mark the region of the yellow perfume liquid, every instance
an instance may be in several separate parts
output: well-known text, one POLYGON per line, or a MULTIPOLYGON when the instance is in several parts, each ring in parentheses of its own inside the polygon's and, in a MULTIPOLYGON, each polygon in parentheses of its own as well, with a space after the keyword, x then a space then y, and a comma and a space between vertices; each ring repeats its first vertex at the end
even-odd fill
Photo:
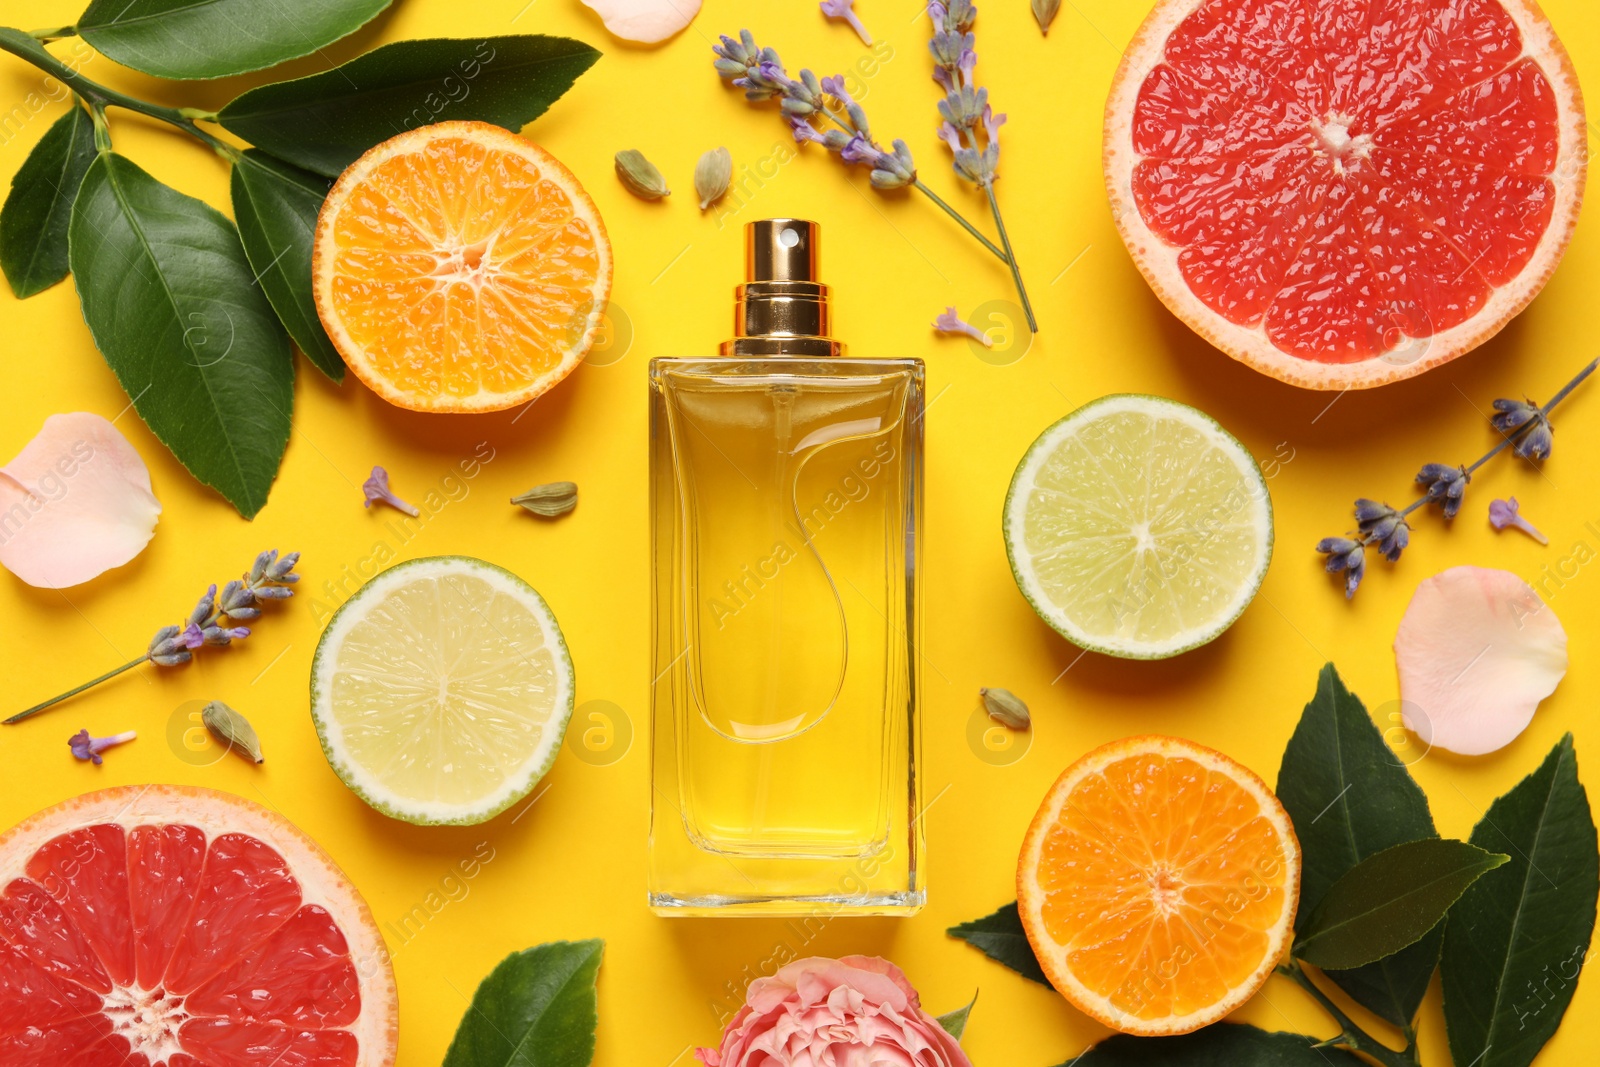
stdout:
POLYGON ((906 913, 923 904, 917 774, 917 563, 921 516, 923 365, 915 359, 847 359, 827 333, 827 290, 815 281, 816 228, 799 220, 766 220, 747 230, 750 281, 739 290, 738 333, 720 358, 651 361, 653 564, 655 601, 650 902, 661 913, 906 913))

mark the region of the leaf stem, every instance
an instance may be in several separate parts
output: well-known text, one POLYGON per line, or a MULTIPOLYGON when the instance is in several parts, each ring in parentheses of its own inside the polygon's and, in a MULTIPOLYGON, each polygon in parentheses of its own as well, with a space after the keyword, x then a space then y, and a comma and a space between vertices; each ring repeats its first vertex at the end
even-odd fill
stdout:
POLYGON ((94 679, 5 719, 1 724, 6 725, 16 724, 56 704, 134 668, 149 660, 151 656, 147 653, 138 658, 114 669, 94 679))
POLYGON ((1026 291, 1014 250, 1003 221, 991 178, 984 186, 1006 254, 1006 258, 1031 332, 1038 333, 1038 327, 1029 298, 1026 291))
POLYGON ((1310 994, 1341 1028, 1341 1035, 1325 1043, 1346 1046, 1351 1050, 1366 1055, 1385 1067, 1416 1067, 1412 1054, 1391 1049, 1368 1034, 1350 1019, 1313 981, 1304 971, 1297 960, 1292 960, 1278 967, 1277 971, 1294 981, 1310 994))
POLYGON ((88 79, 44 49, 37 35, 0 27, 0 51, 8 52, 58 79, 87 101, 93 112, 102 115, 107 106, 120 107, 169 124, 205 143, 220 155, 231 160, 238 157, 238 150, 196 125, 194 118, 199 116, 191 109, 172 108, 135 98, 88 79))
POLYGON ((46 42, 78 36, 77 26, 69 25, 50 29, 45 29, 30 31, 27 35, 42 42, 46 42))

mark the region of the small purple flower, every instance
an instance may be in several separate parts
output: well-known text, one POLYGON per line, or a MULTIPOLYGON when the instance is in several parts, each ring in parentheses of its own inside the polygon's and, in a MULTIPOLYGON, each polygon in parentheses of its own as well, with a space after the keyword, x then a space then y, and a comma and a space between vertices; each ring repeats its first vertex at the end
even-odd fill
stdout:
POLYGON ((419 509, 394 494, 390 487, 388 472, 381 466, 375 466, 370 476, 363 484, 363 490, 365 497, 365 506, 370 508, 375 501, 385 503, 410 516, 417 517, 420 513, 419 509))
POLYGON ((1502 530, 1510 526, 1521 530, 1542 545, 1548 544, 1548 537, 1519 515, 1519 503, 1514 496, 1508 500, 1494 499, 1489 506, 1489 517, 1491 525, 1497 530, 1502 530))
POLYGON ((1326 556, 1325 568, 1329 573, 1345 573, 1345 594, 1348 599, 1352 598, 1364 575, 1364 547, 1361 542, 1347 537, 1324 538, 1316 547, 1316 551, 1326 556))
POLYGON ((87 730, 83 729, 69 739, 69 746, 73 754, 78 760, 91 762, 96 765, 101 765, 103 761, 100 753, 109 748, 136 739, 136 732, 130 731, 102 738, 91 737, 87 730))
POLYGON ((150 660, 161 666, 173 666, 188 662, 193 656, 182 636, 182 630, 176 626, 165 626, 158 630, 152 639, 147 650, 150 660))
POLYGON ((1356 501, 1355 514, 1364 542, 1377 544, 1380 551, 1390 562, 1396 562, 1409 542, 1410 527, 1397 510, 1385 504, 1363 498, 1356 501))
POLYGON ((820 7, 826 17, 844 19, 856 32, 864 44, 870 47, 875 42, 852 8, 854 0, 822 0, 820 7))
POLYGON ((185 648, 193 650, 205 643, 204 630, 197 624, 191 621, 183 629, 177 638, 185 648))
POLYGON ((992 347, 993 343, 984 332, 959 317, 954 307, 947 307, 944 313, 938 316, 933 323, 934 329, 945 334, 966 336, 988 347, 992 347))
POLYGON ((1425 488, 1427 497, 1430 501, 1441 505, 1443 516, 1447 519, 1453 518, 1460 510, 1465 490, 1471 478, 1464 465, 1453 467, 1445 464, 1429 463, 1423 467, 1414 480, 1425 488))

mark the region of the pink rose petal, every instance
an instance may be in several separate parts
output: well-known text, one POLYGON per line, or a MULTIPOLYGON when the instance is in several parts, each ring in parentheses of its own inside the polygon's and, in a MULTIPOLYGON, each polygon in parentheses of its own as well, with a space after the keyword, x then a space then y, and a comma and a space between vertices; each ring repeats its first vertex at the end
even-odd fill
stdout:
POLYGON ((616 37, 637 43, 652 44, 666 40, 684 29, 699 12, 703 0, 581 0, 600 16, 607 30, 616 37))
POLYGON ((24 582, 42 588, 62 588, 80 584, 133 559, 149 543, 162 508, 152 493, 148 470, 136 451, 108 420, 94 414, 81 412, 49 416, 40 432, 0 472, 0 563, 24 582))
POLYGON ((1498 750, 1513 741, 1528 726, 1540 702, 1553 692, 1568 668, 1567 635, 1553 612, 1523 580, 1504 570, 1460 566, 1421 582, 1400 624, 1395 643, 1404 724, 1426 744, 1464 755, 1480 755, 1498 750))

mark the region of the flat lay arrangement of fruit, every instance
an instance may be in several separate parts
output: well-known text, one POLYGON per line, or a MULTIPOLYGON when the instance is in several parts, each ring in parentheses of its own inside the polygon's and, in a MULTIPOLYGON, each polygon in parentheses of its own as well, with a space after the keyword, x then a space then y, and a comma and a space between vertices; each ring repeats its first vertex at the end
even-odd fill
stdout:
POLYGON ((0 266, 8 355, 0 361, 0 666, 9 676, 0 739, 0 1067, 1132 1067, 1546 1067, 1587 1063, 1600 1040, 1600 997, 1588 972, 1600 885, 1600 843, 1587 790, 1600 620, 1591 286, 1600 251, 1583 216, 1591 127, 1581 86, 1600 69, 1600 11, 1584 0, 548 0, 28 0, 0 18, 0 266))

